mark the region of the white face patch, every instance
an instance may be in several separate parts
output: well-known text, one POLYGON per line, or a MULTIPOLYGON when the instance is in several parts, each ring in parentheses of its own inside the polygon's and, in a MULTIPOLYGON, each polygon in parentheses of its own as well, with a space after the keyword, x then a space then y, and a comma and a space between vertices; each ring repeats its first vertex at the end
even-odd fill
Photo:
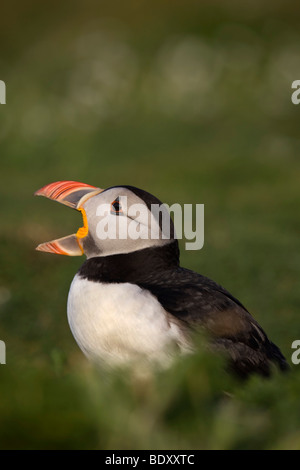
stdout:
POLYGON ((158 301, 150 292, 130 283, 114 284, 99 283, 83 279, 76 275, 71 286, 68 299, 68 318, 71 330, 79 346, 88 357, 94 360, 116 365, 138 360, 142 358, 162 363, 168 363, 176 350, 186 347, 186 340, 178 325, 170 321, 169 317, 158 301))
MULTIPOLYGON (((159 223, 159 218, 154 217, 143 200, 127 188, 119 187, 113 187, 87 200, 82 206, 85 212, 87 218, 88 232, 86 239, 82 239, 84 251, 88 259, 95 256, 106 256, 114 254, 127 253, 146 248, 156 246, 161 246, 168 243, 172 240, 170 237, 164 239, 159 223)), ((164 210, 164 213, 169 225, 172 223, 169 213, 164 210)))

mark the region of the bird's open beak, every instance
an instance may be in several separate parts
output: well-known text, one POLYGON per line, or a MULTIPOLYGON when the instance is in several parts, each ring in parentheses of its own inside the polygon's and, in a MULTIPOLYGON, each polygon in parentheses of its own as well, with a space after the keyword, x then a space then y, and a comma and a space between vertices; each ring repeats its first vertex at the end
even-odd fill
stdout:
POLYGON ((83 249, 81 241, 88 233, 88 227, 86 214, 82 206, 89 198, 100 193, 104 190, 93 186, 73 181, 59 181, 47 185, 38 190, 34 194, 38 196, 43 196, 61 203, 79 211, 82 213, 84 225, 74 234, 55 240, 38 245, 36 250, 41 251, 72 256, 81 256, 83 253, 83 249))

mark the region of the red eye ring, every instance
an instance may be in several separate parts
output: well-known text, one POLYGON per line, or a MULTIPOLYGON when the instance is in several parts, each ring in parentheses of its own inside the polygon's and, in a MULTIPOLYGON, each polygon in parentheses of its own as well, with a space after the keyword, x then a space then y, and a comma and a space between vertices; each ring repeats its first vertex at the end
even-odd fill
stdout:
POLYGON ((111 213, 118 214, 122 213, 122 206, 120 202, 119 198, 118 196, 111 204, 111 213))

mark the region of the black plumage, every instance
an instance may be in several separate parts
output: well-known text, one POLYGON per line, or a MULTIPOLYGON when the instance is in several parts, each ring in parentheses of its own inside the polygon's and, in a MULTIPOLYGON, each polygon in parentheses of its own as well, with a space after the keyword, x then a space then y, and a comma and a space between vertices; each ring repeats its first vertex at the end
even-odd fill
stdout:
POLYGON ((288 365, 283 355, 278 347, 270 341, 263 330, 242 304, 225 289, 210 279, 190 270, 180 267, 179 260, 179 250, 177 240, 173 240, 170 244, 148 248, 125 254, 117 254, 108 256, 89 258, 80 269, 78 274, 82 277, 95 282, 110 283, 133 283, 151 292, 158 300, 167 312, 177 320, 182 327, 192 331, 203 328, 207 331, 215 348, 229 356, 229 367, 241 377, 245 377, 254 372, 267 376, 271 373, 271 363, 275 364, 282 370, 286 370, 288 365))

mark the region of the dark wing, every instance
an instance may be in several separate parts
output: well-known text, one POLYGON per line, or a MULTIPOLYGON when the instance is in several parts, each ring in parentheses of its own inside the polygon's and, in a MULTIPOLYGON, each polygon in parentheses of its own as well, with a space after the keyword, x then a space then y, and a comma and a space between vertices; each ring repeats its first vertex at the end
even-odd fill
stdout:
POLYGON ((205 328, 211 336, 216 350, 226 351, 230 358, 230 367, 240 376, 245 377, 254 371, 268 377, 270 370, 270 366, 272 362, 277 364, 281 370, 288 369, 288 364, 278 347, 270 341, 263 330, 241 303, 222 287, 213 281, 195 272, 182 268, 175 270, 166 271, 144 280, 138 284, 156 296, 167 312, 174 316, 190 328, 195 329, 200 326, 205 328))

